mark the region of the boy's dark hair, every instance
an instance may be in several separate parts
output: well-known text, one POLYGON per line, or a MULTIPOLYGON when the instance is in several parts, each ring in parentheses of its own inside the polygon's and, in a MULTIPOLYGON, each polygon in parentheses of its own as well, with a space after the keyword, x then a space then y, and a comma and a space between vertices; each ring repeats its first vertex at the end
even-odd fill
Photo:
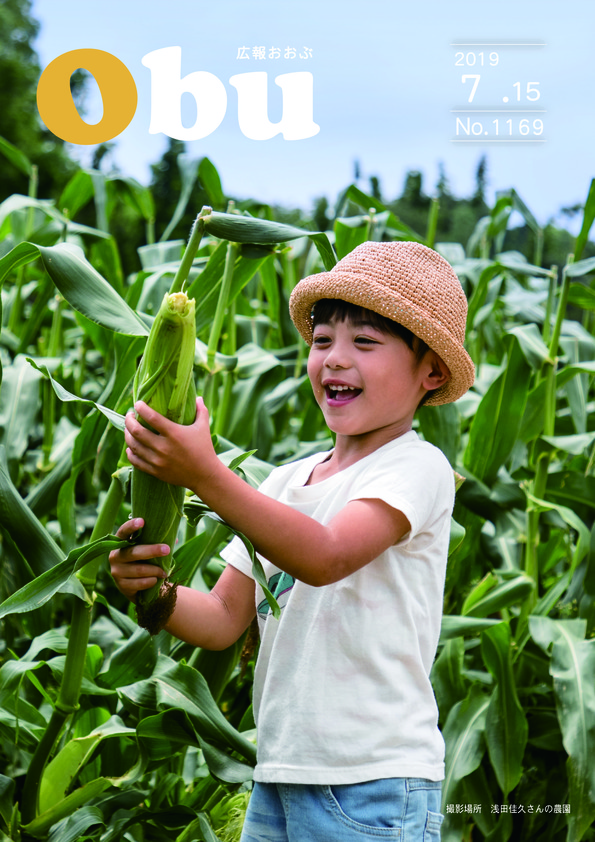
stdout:
MULTIPOLYGON (((334 321, 342 322, 347 321, 356 326, 366 324, 384 333, 398 337, 414 352, 417 366, 419 365, 426 353, 430 348, 425 342, 404 326, 371 310, 340 299, 320 299, 314 304, 312 314, 312 326, 313 330, 318 324, 329 324, 334 321)), ((428 390, 420 402, 420 406, 431 396, 432 392, 428 390)))

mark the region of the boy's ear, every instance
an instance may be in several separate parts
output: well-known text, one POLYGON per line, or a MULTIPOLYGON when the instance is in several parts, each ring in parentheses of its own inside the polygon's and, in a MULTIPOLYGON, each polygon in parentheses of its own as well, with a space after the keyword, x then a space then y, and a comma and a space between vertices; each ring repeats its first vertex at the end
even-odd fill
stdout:
POLYGON ((434 351, 430 350, 425 359, 424 362, 429 369, 428 373, 424 376, 422 383, 423 388, 429 391, 434 390, 444 385, 450 378, 450 371, 439 355, 434 351))

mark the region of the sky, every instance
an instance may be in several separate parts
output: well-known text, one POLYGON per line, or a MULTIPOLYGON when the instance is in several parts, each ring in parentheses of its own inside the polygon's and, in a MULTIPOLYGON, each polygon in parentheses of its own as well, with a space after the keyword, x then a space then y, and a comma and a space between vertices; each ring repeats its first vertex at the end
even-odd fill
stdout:
MULTIPOLYGON (((137 84, 138 104, 132 121, 116 139, 110 163, 147 185, 151 167, 168 147, 165 133, 150 134, 153 73, 142 61, 150 52, 176 46, 182 49, 181 76, 203 70, 218 78, 228 98, 221 124, 205 137, 186 143, 192 157, 208 156, 218 169, 226 194, 310 210, 316 197, 325 195, 331 203, 354 178, 354 161, 359 161, 361 190, 369 191, 369 176, 379 177, 384 198, 389 201, 401 194, 407 170, 422 171, 424 192, 433 196, 442 165, 454 196, 470 196, 474 190, 476 170, 482 155, 487 155, 487 198, 491 201, 497 191, 514 187, 538 220, 577 227, 558 211, 584 202, 595 171, 595 64, 592 60, 595 4, 589 0, 501 0, 489 4, 483 0, 430 0, 416 4, 399 0, 249 0, 224 0, 200 4, 192 0, 32 0, 32 15, 42 25, 35 45, 42 68, 67 51, 89 48, 110 52, 125 64, 137 84), (306 72, 312 74, 312 116, 320 131, 311 137, 287 141, 281 133, 267 140, 253 140, 242 132, 238 118, 238 91, 229 80, 236 75, 266 71, 268 118, 273 124, 281 120, 283 92, 274 80, 280 75, 306 72)), ((87 122, 98 122, 102 115, 102 99, 94 82, 84 108, 87 122)), ((197 104, 190 93, 181 96, 183 125, 190 128, 197 119, 197 104)), ((69 150, 86 166, 90 161, 94 147, 73 144, 69 150)))

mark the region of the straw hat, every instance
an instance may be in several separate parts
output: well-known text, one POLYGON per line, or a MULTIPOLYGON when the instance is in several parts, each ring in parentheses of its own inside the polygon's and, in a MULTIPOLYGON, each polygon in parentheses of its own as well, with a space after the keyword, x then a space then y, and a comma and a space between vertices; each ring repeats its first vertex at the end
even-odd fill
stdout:
POLYGON ((426 400, 426 405, 437 405, 454 401, 463 395, 474 383, 474 365, 463 346, 467 311, 467 300, 454 270, 437 252, 416 242, 403 241, 399 242, 367 242, 357 247, 334 266, 332 270, 307 277, 298 283, 291 294, 289 305, 291 318, 308 345, 312 345, 312 307, 320 299, 340 299, 371 310, 397 322, 410 330, 439 355, 449 368, 451 379, 426 400))

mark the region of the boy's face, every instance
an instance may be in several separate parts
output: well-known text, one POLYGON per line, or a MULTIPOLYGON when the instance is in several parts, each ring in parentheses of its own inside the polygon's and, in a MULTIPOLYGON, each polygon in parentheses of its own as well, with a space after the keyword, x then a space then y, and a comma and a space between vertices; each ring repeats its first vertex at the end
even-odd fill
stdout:
POLYGON ((437 388, 449 379, 448 369, 434 351, 428 351, 421 362, 417 362, 414 352, 399 338, 366 324, 355 325, 348 321, 334 320, 327 324, 319 324, 314 328, 313 341, 308 360, 308 373, 316 399, 323 412, 328 427, 338 435, 357 436, 378 432, 387 442, 410 429, 414 413, 427 390, 437 388))

